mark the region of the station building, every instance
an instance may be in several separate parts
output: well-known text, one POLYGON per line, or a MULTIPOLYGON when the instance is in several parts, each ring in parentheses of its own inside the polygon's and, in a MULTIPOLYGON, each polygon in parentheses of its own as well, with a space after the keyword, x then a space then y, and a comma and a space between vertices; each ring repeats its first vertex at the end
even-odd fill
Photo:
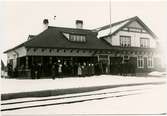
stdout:
POLYGON ((4 52, 7 54, 7 63, 10 64, 12 69, 14 70, 17 68, 18 72, 18 76, 31 77, 34 65, 38 65, 40 68, 40 75, 45 77, 50 76, 51 72, 51 68, 53 64, 57 63, 66 64, 70 67, 68 67, 67 75, 71 73, 70 69, 74 67, 75 64, 84 64, 93 66, 98 63, 100 64, 102 70, 101 73, 106 74, 119 74, 123 71, 120 70, 123 65, 121 64, 130 64, 128 68, 135 69, 135 73, 146 73, 151 71, 156 70, 161 68, 160 56, 158 48, 158 39, 154 33, 137 17, 134 17, 104 26, 93 30, 83 29, 83 20, 76 20, 76 28, 56 27, 48 26, 48 20, 45 20, 42 22, 46 25, 46 29, 38 35, 30 35, 27 41, 15 47, 4 52))

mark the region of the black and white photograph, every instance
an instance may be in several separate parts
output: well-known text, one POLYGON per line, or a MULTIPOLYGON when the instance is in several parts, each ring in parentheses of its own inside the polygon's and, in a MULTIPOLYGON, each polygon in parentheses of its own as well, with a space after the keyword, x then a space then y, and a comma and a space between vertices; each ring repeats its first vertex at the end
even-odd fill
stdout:
POLYGON ((28 0, 2 0, 0 3, 0 36, 1 76, 0 80, 1 104, 1 110, 0 114, 3 116, 48 116, 52 115, 59 116, 92 116, 96 115, 129 116, 162 116, 167 115, 167 85, 166 87, 167 72, 167 0, 140 0, 131 1, 125 0, 71 0, 28 0))

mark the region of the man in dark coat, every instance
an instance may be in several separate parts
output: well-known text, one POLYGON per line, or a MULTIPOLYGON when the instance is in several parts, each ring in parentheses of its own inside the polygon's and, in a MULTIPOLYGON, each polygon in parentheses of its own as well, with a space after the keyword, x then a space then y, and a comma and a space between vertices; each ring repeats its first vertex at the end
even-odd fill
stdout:
POLYGON ((56 70, 54 63, 52 66, 51 72, 52 70, 52 79, 55 79, 56 74, 55 70, 56 72, 55 68, 56 70))

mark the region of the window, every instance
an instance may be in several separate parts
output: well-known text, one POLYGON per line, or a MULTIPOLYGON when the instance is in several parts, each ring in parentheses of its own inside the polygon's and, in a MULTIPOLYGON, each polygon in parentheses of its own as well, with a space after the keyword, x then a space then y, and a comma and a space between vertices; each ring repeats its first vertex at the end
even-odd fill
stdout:
POLYGON ((69 40, 72 41, 76 41, 76 37, 74 36, 70 36, 69 40))
POLYGON ((147 33, 145 32, 147 31, 142 29, 142 32, 145 33, 147 33))
POLYGON ((141 32, 141 29, 137 28, 129 28, 129 31, 136 32, 141 32))
POLYGON ((69 41, 69 33, 63 33, 63 34, 69 41))
POLYGON ((143 56, 138 56, 137 61, 137 67, 140 68, 144 68, 144 60, 143 56))
POLYGON ((100 62, 107 63, 108 61, 108 55, 99 55, 98 59, 100 62))
POLYGON ((129 56, 125 56, 127 55, 123 56, 123 61, 124 63, 129 61, 129 56))
POLYGON ((70 35, 70 40, 69 38, 70 41, 79 42, 86 42, 86 37, 83 35, 70 35))
POLYGON ((86 42, 86 40, 85 36, 81 36, 81 40, 82 42, 86 42))
POLYGON ((140 38, 140 47, 147 48, 151 47, 150 46, 149 38, 140 38))
POLYGON ((130 47, 131 45, 131 37, 129 36, 120 36, 120 45, 123 47, 130 47))
POLYGON ((123 28, 124 31, 128 31, 128 28, 123 28))
POLYGON ((148 68, 153 68, 153 58, 152 57, 148 57, 148 59, 147 64, 148 68))
POLYGON ((99 55, 99 58, 104 59, 108 59, 108 55, 99 55))

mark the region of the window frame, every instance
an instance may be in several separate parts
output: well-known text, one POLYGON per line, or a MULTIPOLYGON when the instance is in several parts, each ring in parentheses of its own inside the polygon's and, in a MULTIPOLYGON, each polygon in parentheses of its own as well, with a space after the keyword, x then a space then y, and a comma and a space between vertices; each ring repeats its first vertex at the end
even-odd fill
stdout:
POLYGON ((69 41, 76 42, 80 42, 81 43, 86 42, 86 36, 84 35, 77 34, 79 35, 75 34, 70 34, 70 36, 69 41))
POLYGON ((140 68, 144 68, 144 57, 142 56, 137 56, 137 67, 140 68))
POLYGON ((120 46, 123 47, 131 47, 131 36, 128 36, 120 35, 120 46))
POLYGON ((142 29, 141 28, 129 27, 129 31, 132 32, 142 33, 142 29))
POLYGON ((150 39, 149 38, 145 38, 141 37, 140 40, 140 47, 143 48, 150 48, 150 39), (141 40, 146 40, 144 41, 141 40), (142 45, 143 45, 143 46, 142 47, 142 45))
POLYGON ((154 64, 153 57, 149 56, 147 59, 147 67, 150 68, 154 68, 154 65, 153 62, 154 64))

